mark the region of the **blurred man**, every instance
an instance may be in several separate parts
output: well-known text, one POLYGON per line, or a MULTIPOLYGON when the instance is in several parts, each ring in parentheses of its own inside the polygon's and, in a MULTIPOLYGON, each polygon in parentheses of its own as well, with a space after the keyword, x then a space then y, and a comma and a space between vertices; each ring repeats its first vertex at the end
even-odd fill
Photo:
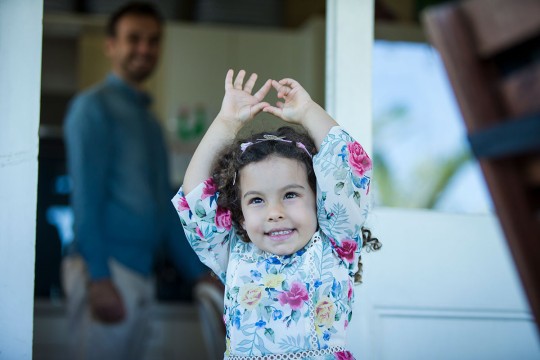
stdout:
POLYGON ((106 53, 111 62, 111 71, 104 81, 80 94, 71 102, 65 121, 65 133, 69 172, 73 181, 72 204, 75 217, 75 240, 73 252, 63 262, 63 277, 72 329, 74 358, 119 359, 138 359, 143 357, 147 335, 148 309, 153 297, 151 274, 154 255, 164 240, 171 246, 171 253, 183 276, 192 283, 206 273, 185 239, 169 199, 172 195, 169 184, 167 152, 159 124, 150 110, 151 99, 142 89, 143 82, 152 74, 159 59, 163 19, 153 6, 145 3, 130 3, 115 12, 107 24, 106 53))

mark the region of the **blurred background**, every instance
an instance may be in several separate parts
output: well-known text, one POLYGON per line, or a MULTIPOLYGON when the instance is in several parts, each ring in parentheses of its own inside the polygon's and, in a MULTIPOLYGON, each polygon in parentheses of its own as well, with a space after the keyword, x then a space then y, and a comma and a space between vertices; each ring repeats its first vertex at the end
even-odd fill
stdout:
MULTIPOLYGON (((149 83, 148 90, 154 95, 156 112, 164 125, 170 147, 171 183, 179 187, 191 154, 221 105, 223 75, 229 67, 257 72, 260 79, 292 76, 305 86, 316 101, 324 106, 325 28, 325 0, 264 0, 260 1, 236 0, 158 0, 157 4, 167 19, 162 59, 158 70, 149 83)), ((448 212, 469 213, 491 213, 492 207, 478 165, 471 159, 460 115, 438 54, 427 42, 418 21, 418 14, 426 6, 437 1, 375 1, 375 36, 372 74, 373 94, 373 155, 375 167, 375 204, 381 206, 435 209, 448 212)), ((38 228, 38 263, 36 295, 48 297, 61 294, 57 277, 58 250, 74 239, 71 229, 72 216, 67 205, 71 185, 65 173, 62 125, 67 104, 75 93, 101 80, 110 67, 103 53, 104 25, 107 14, 127 1, 71 0, 45 0, 40 136, 40 165, 38 228), (48 256, 39 256, 47 250, 48 256)), ((255 126, 279 126, 278 122, 268 116, 260 115, 255 126)))
MULTIPOLYGON (((324 106, 325 92, 325 34, 326 0, 155 0, 167 19, 160 67, 147 86, 153 95, 155 110, 164 125, 170 150, 171 182, 176 188, 181 184, 186 166, 198 142, 219 109, 223 93, 223 79, 227 68, 244 69, 260 74, 258 79, 292 77, 302 83, 315 100, 324 106)), ((493 210, 478 164, 471 157, 462 120, 438 53, 428 44, 419 22, 419 14, 427 6, 442 1, 413 0, 375 0, 375 38, 372 55, 373 154, 375 170, 374 200, 377 207, 428 209, 457 214, 491 214, 493 210)), ((108 62, 103 53, 104 27, 107 14, 125 2, 118 0, 44 0, 44 8, 38 203, 36 251, 36 311, 35 358, 52 358, 61 343, 46 330, 58 325, 62 295, 59 277, 59 267, 64 248, 73 240, 71 211, 68 205, 70 184, 66 174, 62 127, 66 106, 75 93, 101 80, 109 69, 108 62)), ((164 305, 161 326, 156 334, 155 351, 170 355, 175 351, 165 337, 186 327, 197 328, 197 317, 190 311, 188 295, 179 290, 177 275, 164 257, 157 283, 158 298, 164 305)), ((280 125, 271 117, 259 116, 253 128, 280 125)), ((184 339, 188 345, 204 347, 194 331, 193 338, 184 339)))

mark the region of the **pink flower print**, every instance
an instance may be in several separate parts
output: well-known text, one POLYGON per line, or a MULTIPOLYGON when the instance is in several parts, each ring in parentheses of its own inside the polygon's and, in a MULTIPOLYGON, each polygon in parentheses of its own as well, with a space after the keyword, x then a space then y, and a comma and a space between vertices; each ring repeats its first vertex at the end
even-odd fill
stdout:
POLYGON ((346 330, 349 324, 348 320, 345 320, 344 323, 344 329, 346 330))
POLYGON ((177 210, 180 212, 185 210, 189 210, 189 206, 186 198, 184 197, 180 197, 177 204, 177 210))
POLYGON ((308 300, 308 293, 306 288, 304 284, 299 282, 293 282, 289 291, 283 292, 278 295, 278 299, 281 305, 289 304, 293 310, 297 310, 301 308, 303 304, 303 302, 308 300))
POLYGON ((198 236, 202 239, 204 239, 204 236, 202 232, 198 226, 196 228, 196 232, 198 236))
POLYGON ((340 360, 355 360, 351 353, 348 351, 341 351, 335 353, 335 359, 340 360))
POLYGON ((349 285, 348 289, 347 298, 350 300, 352 298, 353 294, 353 287, 351 282, 349 279, 349 285))
POLYGON ((202 199, 215 195, 217 188, 212 178, 210 178, 206 180, 205 179, 203 191, 201 198, 202 199))
POLYGON ((353 173, 360 177, 364 176, 364 173, 372 168, 372 164, 371 160, 362 147, 359 143, 355 141, 347 144, 348 153, 349 153, 348 161, 353 173))
POLYGON ((338 246, 336 242, 332 239, 330 237, 330 241, 333 246, 338 254, 339 257, 345 260, 350 263, 352 263, 354 259, 354 255, 358 245, 355 241, 350 239, 346 239, 341 242, 341 246, 338 246))
POLYGON ((222 208, 223 207, 217 207, 215 218, 215 223, 218 228, 223 229, 230 230, 232 227, 232 223, 231 214, 230 210, 222 208))

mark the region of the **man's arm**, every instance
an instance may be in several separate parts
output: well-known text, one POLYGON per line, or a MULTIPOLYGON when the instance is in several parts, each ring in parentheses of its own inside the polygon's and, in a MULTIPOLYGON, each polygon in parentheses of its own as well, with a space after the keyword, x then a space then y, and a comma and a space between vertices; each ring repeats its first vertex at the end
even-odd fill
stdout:
POLYGON ((121 295, 112 280, 108 263, 108 254, 103 235, 105 204, 107 192, 108 171, 111 147, 111 131, 108 125, 107 120, 95 97, 91 98, 84 95, 75 99, 70 108, 65 121, 65 137, 69 172, 73 182, 72 205, 75 217, 75 232, 79 250, 85 261, 90 279, 88 286, 89 303, 92 315, 98 320, 105 323, 116 323, 122 321, 126 314, 121 295))
POLYGON ((103 218, 105 206, 108 161, 110 157, 110 139, 111 133, 102 110, 96 100, 96 96, 92 97, 82 95, 75 99, 69 109, 65 122, 65 137, 67 153, 68 168, 73 184, 71 199, 75 220, 75 234, 78 248, 86 263, 91 280, 96 280, 110 277, 110 270, 107 263, 108 256, 103 234, 103 218))

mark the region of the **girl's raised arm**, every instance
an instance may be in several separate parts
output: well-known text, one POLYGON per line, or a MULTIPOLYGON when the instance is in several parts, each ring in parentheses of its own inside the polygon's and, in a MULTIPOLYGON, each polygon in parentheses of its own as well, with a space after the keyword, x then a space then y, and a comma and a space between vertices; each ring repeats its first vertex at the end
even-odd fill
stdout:
POLYGON ((186 195, 198 185, 211 176, 211 170, 214 163, 215 157, 225 147, 232 142, 238 132, 246 122, 250 121, 265 107, 270 105, 262 101, 271 88, 271 80, 267 80, 265 84, 253 95, 251 93, 257 79, 257 74, 253 73, 244 85, 243 83, 246 72, 240 69, 233 83, 234 70, 228 70, 225 81, 225 94, 220 111, 205 134, 198 146, 187 168, 184 180, 183 189, 186 195))
POLYGON ((310 96, 304 88, 295 80, 288 78, 278 81, 272 80, 272 86, 276 89, 279 99, 284 99, 284 102, 277 102, 276 107, 270 106, 265 107, 263 111, 268 112, 288 122, 301 125, 306 129, 315 143, 318 151, 320 149, 320 145, 332 127, 339 125, 322 107, 312 100, 310 96))

